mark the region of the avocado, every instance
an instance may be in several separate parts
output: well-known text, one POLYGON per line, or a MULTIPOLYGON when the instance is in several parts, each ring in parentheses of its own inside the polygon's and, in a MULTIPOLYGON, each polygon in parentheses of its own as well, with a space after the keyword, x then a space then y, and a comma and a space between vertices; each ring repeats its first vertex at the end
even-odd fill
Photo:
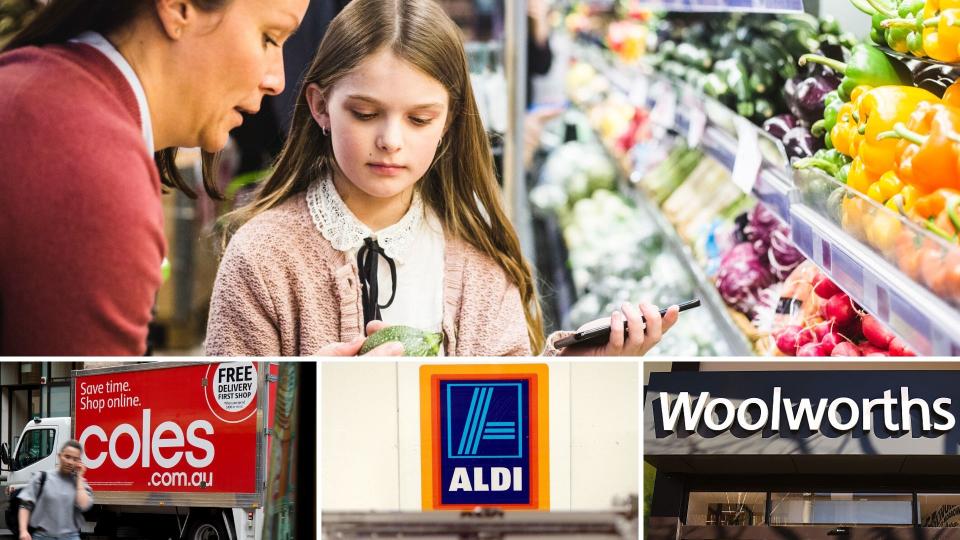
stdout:
POLYGON ((398 325, 379 330, 365 340, 359 353, 362 355, 383 344, 394 341, 400 342, 404 347, 404 356, 424 357, 429 356, 438 356, 443 334, 430 332, 407 326, 398 325))

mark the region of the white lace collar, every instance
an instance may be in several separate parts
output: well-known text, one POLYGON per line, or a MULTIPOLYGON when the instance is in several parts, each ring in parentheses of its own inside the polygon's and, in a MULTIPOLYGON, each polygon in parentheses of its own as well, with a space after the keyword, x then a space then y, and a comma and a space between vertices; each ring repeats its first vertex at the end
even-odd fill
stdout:
POLYGON ((355 216, 346 205, 335 188, 330 175, 311 183, 306 196, 308 206, 313 222, 323 237, 329 241, 336 250, 344 252, 360 248, 365 238, 374 236, 388 257, 401 263, 409 245, 424 220, 424 207, 419 193, 415 191, 409 210, 398 222, 375 233, 355 216))

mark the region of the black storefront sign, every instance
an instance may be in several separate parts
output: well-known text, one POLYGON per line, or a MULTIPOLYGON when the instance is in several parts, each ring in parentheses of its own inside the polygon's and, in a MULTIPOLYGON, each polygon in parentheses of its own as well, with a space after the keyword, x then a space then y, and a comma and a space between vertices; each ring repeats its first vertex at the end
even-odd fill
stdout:
POLYGON ((960 514, 960 371, 756 371, 748 372, 692 372, 652 373, 645 389, 644 424, 644 459, 658 470, 647 533, 649 538, 747 538, 906 537, 960 536, 960 529, 924 526, 924 522, 944 525, 948 519, 931 520, 930 514, 947 515, 950 507, 940 502, 955 500, 960 514), (704 502, 704 523, 694 524, 686 518, 694 503, 710 498, 703 493, 738 493, 761 498, 754 506, 740 504, 738 513, 721 500, 704 502), (830 523, 831 507, 871 514, 866 523, 830 523), (803 518, 784 516, 783 507, 807 508, 803 518))

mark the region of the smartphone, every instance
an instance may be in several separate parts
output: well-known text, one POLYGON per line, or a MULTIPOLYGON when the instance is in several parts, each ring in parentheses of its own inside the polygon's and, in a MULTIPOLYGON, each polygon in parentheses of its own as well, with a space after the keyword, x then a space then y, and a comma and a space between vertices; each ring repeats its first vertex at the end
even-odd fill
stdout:
MULTIPOLYGON (((610 334, 610 324, 601 327, 578 332, 555 343, 556 348, 563 348, 573 346, 599 346, 608 342, 610 334)), ((700 306, 701 302, 700 299, 694 299, 678 304, 680 312, 700 306)), ((629 331, 625 320, 624 325, 624 335, 627 336, 629 331)), ((660 310, 661 317, 667 313, 669 308, 660 310)))

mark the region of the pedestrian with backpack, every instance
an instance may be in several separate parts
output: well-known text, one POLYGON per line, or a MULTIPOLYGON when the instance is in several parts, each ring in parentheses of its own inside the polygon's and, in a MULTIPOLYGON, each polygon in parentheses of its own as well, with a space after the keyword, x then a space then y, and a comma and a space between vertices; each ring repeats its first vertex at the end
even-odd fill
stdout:
POLYGON ((90 509, 94 501, 92 490, 84 478, 86 468, 82 462, 83 447, 77 440, 69 440, 63 444, 58 455, 59 461, 57 469, 40 472, 31 479, 30 483, 19 492, 20 508, 18 514, 19 540, 79 540, 81 527, 83 520, 82 513, 90 509))

